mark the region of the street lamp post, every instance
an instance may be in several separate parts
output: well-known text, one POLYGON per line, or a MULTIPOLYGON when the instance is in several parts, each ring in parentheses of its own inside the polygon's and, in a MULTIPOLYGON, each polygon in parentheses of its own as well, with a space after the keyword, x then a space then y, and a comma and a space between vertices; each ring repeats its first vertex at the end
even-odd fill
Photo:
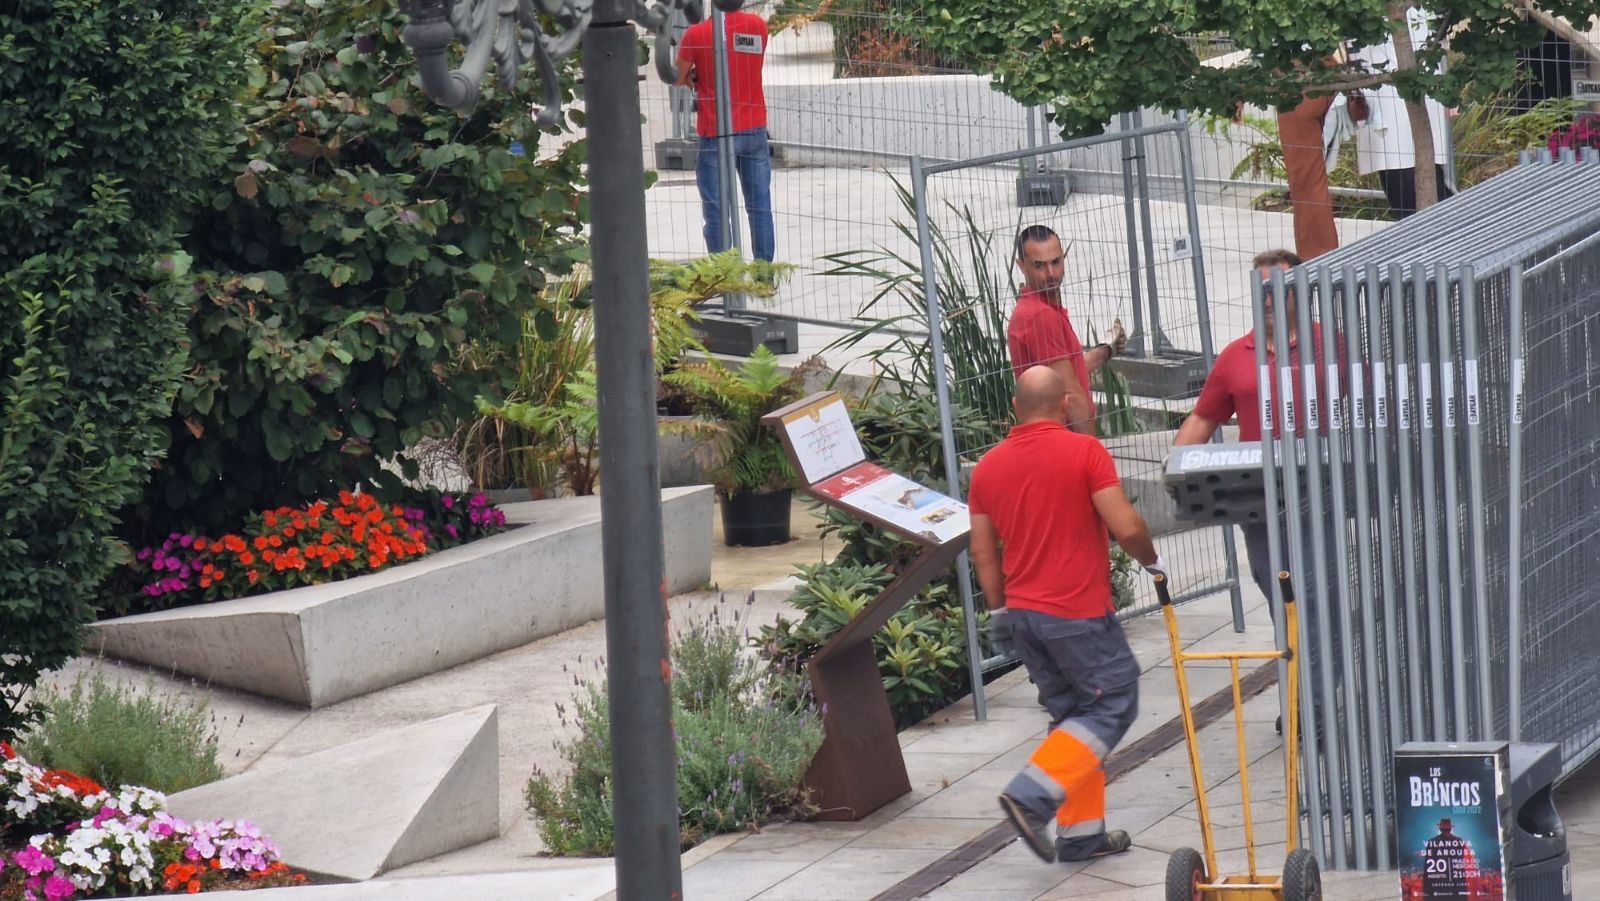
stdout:
MULTIPOLYGON (((436 101, 460 110, 472 107, 491 60, 508 89, 525 61, 537 64, 544 102, 538 121, 547 126, 561 121, 556 65, 581 45, 589 152, 591 230, 601 472, 602 535, 618 897, 623 900, 682 897, 659 479, 635 22, 655 32, 656 69, 667 82, 676 81, 672 44, 681 24, 701 18, 700 0, 558 0, 419 0, 410 6, 405 39, 416 55, 423 88, 436 101), (467 45, 460 68, 451 71, 444 52, 458 36, 467 45), (546 34, 543 21, 554 21, 557 34, 546 34)), ((741 0, 717 0, 737 10, 741 0)))

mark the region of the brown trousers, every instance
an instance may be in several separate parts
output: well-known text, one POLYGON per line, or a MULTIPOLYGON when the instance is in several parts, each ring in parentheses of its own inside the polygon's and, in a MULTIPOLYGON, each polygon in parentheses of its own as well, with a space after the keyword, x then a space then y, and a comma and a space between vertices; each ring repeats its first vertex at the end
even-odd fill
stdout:
POLYGON ((1278 112, 1279 134, 1287 173, 1289 194, 1293 207, 1293 222, 1296 253, 1307 261, 1338 246, 1322 142, 1324 118, 1333 101, 1331 95, 1305 99, 1294 108, 1278 112))

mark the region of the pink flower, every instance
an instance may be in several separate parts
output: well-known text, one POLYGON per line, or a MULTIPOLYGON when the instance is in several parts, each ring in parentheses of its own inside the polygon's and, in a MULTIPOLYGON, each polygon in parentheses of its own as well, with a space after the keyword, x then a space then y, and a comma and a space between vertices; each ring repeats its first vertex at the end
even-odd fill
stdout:
POLYGON ((77 887, 70 881, 60 876, 51 876, 44 882, 44 894, 47 901, 60 901, 70 898, 74 893, 77 887))
POLYGON ((446 494, 441 496, 441 503, 446 510, 453 509, 455 502, 453 496, 446 494))
POLYGON ((56 864, 55 860, 38 849, 30 845, 16 852, 12 856, 13 863, 24 870, 32 876, 37 876, 43 873, 54 871, 56 864))

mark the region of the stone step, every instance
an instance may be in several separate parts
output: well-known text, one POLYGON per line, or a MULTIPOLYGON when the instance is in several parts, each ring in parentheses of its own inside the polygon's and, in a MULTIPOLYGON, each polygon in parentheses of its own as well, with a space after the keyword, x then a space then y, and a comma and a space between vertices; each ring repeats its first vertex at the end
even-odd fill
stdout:
POLYGON ((169 809, 186 820, 229 819, 250 821, 280 847, 284 860, 294 867, 338 879, 365 880, 392 869, 491 839, 499 834, 498 778, 499 764, 497 707, 484 705, 244 773, 170 796, 169 809))

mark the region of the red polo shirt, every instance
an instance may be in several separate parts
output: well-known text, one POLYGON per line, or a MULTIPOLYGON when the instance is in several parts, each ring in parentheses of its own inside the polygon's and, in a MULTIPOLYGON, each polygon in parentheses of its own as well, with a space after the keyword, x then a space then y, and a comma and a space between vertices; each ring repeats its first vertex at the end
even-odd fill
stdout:
MULTIPOLYGON (((1007 341, 1014 376, 1019 378, 1023 371, 1035 365, 1047 365, 1062 359, 1069 359, 1086 394, 1090 392, 1089 372, 1082 344, 1073 327, 1068 313, 1058 296, 1051 297, 1039 292, 1025 290, 1019 298, 1007 327, 1007 341)), ((1092 418, 1097 414, 1090 393, 1090 413, 1092 418)))
MULTIPOLYGON (((1255 335, 1253 331, 1230 343, 1217 357, 1194 408, 1194 413, 1220 425, 1237 416, 1240 441, 1259 441, 1261 436, 1259 377, 1256 361, 1255 335)), ((1293 369, 1295 433, 1303 436, 1308 419, 1300 357, 1297 340, 1291 339, 1290 365, 1293 369)), ((1267 352, 1268 364, 1271 370, 1272 400, 1274 407, 1274 438, 1281 435, 1280 397, 1281 379, 1275 355, 1269 341, 1267 352)), ((1324 365, 1317 365, 1316 372, 1318 396, 1324 406, 1318 416, 1321 432, 1328 428, 1327 400, 1328 396, 1324 365)), ((1320 322, 1312 324, 1313 346, 1320 343, 1320 322)), ((1341 341, 1340 360, 1344 356, 1341 341)))
POLYGON ((1114 613, 1109 572, 1109 535, 1090 498, 1094 492, 1121 484, 1110 453, 1095 438, 1072 432, 1055 422, 1035 422, 1013 427, 1007 438, 984 455, 973 471, 967 500, 971 514, 990 516, 1002 543, 1006 606, 1072 619, 1091 619, 1114 613))
MULTIPOLYGON (((731 123, 734 133, 767 127, 767 115, 762 82, 762 67, 768 39, 767 23, 755 14, 741 11, 726 14, 724 33, 727 43, 730 90, 731 123)), ((718 137, 715 99, 716 67, 712 50, 713 22, 708 18, 686 29, 680 44, 679 65, 693 64, 697 104, 697 133, 701 138, 718 137)))

